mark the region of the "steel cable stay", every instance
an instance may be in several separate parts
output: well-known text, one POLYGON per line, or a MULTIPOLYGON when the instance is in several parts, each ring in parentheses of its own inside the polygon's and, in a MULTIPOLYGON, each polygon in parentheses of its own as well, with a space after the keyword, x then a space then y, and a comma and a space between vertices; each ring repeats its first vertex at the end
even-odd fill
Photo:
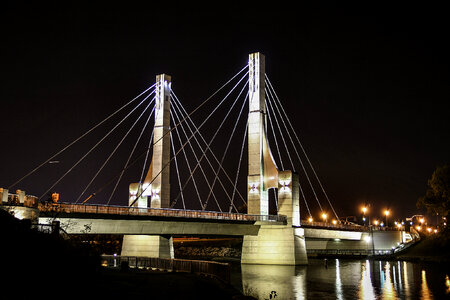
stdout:
MULTIPOLYGON (((203 204, 200 194, 197 184, 194 177, 192 181, 192 182, 202 209, 203 209, 203 204)), ((183 151, 182 151, 189 173, 192 174, 192 169, 185 150, 183 148, 183 151)), ((175 124, 180 120, 177 115, 175 110, 171 105, 171 117, 173 120, 175 124)), ((180 133, 179 134, 178 127, 175 131, 176 135, 177 134, 180 145, 182 145, 183 144, 180 133)), ((188 141, 188 145, 190 146, 191 150, 194 154, 195 158, 197 159, 195 152, 190 141, 188 141)), ((202 169, 202 171, 206 181, 209 183, 207 180, 207 178, 202 169)), ((184 132, 184 125, 185 124, 181 124, 180 128, 181 127, 184 132)), ((182 193, 184 188, 180 188, 180 193, 182 193)), ((188 138, 185 132, 184 133, 186 138, 187 141, 189 139, 188 138)), ((172 145, 173 147, 173 142, 172 145)), ((176 161, 176 156, 175 159, 176 161)))
MULTIPOLYGON (((174 160, 175 164, 177 177, 178 183, 180 190, 182 190, 181 180, 180 177, 178 165, 177 159, 174 155, 175 159, 174 160)), ((175 154, 175 150, 174 146, 173 139, 172 135, 170 135, 171 143, 171 148, 173 155, 175 154)), ((183 208, 185 211, 186 207, 183 193, 181 191, 181 196, 183 208)))
MULTIPOLYGON (((232 208, 234 205, 234 201, 235 193, 237 190, 237 183, 240 171, 240 167, 242 164, 242 158, 245 146, 245 142, 247 137, 248 127, 248 115, 247 117, 246 124, 244 133, 242 141, 241 148, 240 152, 238 165, 236 173, 235 180, 233 187, 233 192, 231 202, 229 209, 229 213, 231 213, 232 208)), ((247 207, 247 204, 244 200, 244 203, 247 207)), ((238 212, 237 208, 236 211, 237 212, 238 212)))
POLYGON ((139 116, 125 134, 122 138, 117 144, 113 150, 107 158, 103 163, 101 167, 98 169, 96 173, 91 180, 80 194, 78 198, 76 199, 75 203, 79 203, 78 202, 82 196, 91 185, 115 153, 129 134, 133 129, 137 123, 141 118, 153 102, 154 98, 143 110, 139 116))
MULTIPOLYGON (((226 173, 225 169, 222 166, 222 165, 217 158, 214 153, 215 152, 212 152, 210 148, 208 149, 208 144, 204 138, 201 134, 199 134, 205 144, 207 148, 210 152, 214 157, 219 166, 219 172, 221 168, 228 177, 229 177, 226 173)), ((219 182, 221 185, 225 193, 230 200, 231 202, 231 199, 229 195, 220 178, 218 178, 219 182)), ((212 165, 207 156, 203 156, 205 157, 213 172, 214 173, 216 174, 217 172, 213 166, 212 165)), ((179 105, 182 107, 181 103, 176 96, 175 94, 174 97, 178 102, 178 106, 179 105)), ((245 86, 244 86, 239 94, 242 94, 243 89, 244 91, 245 86)), ((195 125, 193 121, 191 120, 192 123, 195 129, 195 125)), ((233 105, 234 106, 237 101, 237 97, 233 105)), ((200 143, 198 143, 200 148, 201 148, 200 143)), ((231 179, 229 179, 231 183, 232 183, 231 179)), ((192 134, 192 130, 190 128, 191 132, 192 134)), ((229 113, 231 110, 230 108, 229 113)), ((205 150, 201 150, 204 151, 206 151, 205 150)))
MULTIPOLYGON (((211 95, 198 106, 183 119, 172 128, 161 136, 158 140, 153 142, 156 143, 163 139, 166 135, 170 133, 182 123, 186 121, 186 119, 192 115, 208 102, 218 93, 224 88, 231 82, 249 66, 246 65, 226 82, 221 86, 211 95)), ((146 155, 146 162, 147 160, 149 151, 151 147, 151 139, 150 139, 148 147, 142 152, 125 167, 119 172, 113 176, 103 185, 99 188, 86 199, 86 201, 90 199, 95 196, 101 192, 117 178, 119 177, 122 172, 127 170, 134 165, 141 159, 144 154, 146 155)), ((152 180, 146 188, 138 194, 136 198, 129 206, 133 206, 136 202, 138 198, 142 196, 142 195, 151 184, 154 181, 152 180)), ((170 164, 173 158, 162 168, 162 169, 156 176, 155 178, 170 164)), ((141 182, 142 180, 142 174, 141 176, 141 182)), ((180 152, 178 151, 176 155, 180 152)), ((155 86, 156 84, 152 85, 155 86)))
MULTIPOLYGON (((172 128, 168 131, 159 139, 155 143, 161 140, 165 135, 170 133, 178 126, 182 123, 186 121, 187 118, 189 118, 197 111, 208 102, 221 90, 248 67, 247 65, 243 68, 215 92, 198 106, 191 112, 182 120, 172 128)), ((146 190, 153 182, 156 177, 169 165, 173 159, 173 156, 162 168, 146 188, 143 189, 140 194, 137 195, 136 198, 129 206, 133 206, 146 190)), ((195 134, 206 122, 210 117, 213 112, 218 109, 228 96, 232 92, 228 93, 216 107, 212 113, 208 116, 196 130, 195 134)), ((175 155, 178 155, 181 150, 186 146, 187 142, 185 142, 175 155)), ((248 71, 239 81, 232 90, 236 87, 248 73, 248 71)), ((145 153, 144 151, 137 159, 145 153)), ((189 140, 193 137, 191 136, 189 140)), ((104 187, 100 188, 103 189, 104 187)))
MULTIPOLYGON (((269 105, 267 99, 265 99, 266 104, 266 108, 271 108, 267 110, 267 114, 269 118, 269 121, 275 143, 280 161, 281 166, 283 171, 284 169, 283 162, 280 150, 279 149, 276 132, 274 129, 271 115, 273 114, 272 107, 271 103, 269 101, 269 105)), ((299 181, 299 189, 301 193, 304 202, 310 216, 311 216, 310 210, 307 202, 304 193, 301 183, 299 181)), ((278 198, 276 192, 275 195, 275 203, 277 207, 277 213, 278 211, 278 198)), ((283 135, 282 134, 281 130, 279 130, 280 135, 283 135)), ((267 92, 266 93, 266 94, 269 99, 269 96, 267 92)), ((277 119, 274 121, 278 123, 277 119)), ((280 129, 280 128, 278 125, 278 129, 280 129)))
MULTIPOLYGON (((142 168, 140 177, 139 182, 142 183, 144 179, 145 169, 146 171, 147 162, 150 151, 150 150, 152 147, 152 143, 154 136, 154 127, 153 127, 149 140, 146 150, 144 151, 145 155, 145 157, 142 168)), ((125 168, 124 168, 123 172, 127 169, 125 168)), ((158 113, 154 116, 157 117, 158 113)))
MULTIPOLYGON (((295 171, 294 165, 286 142, 283 136, 283 133, 280 126, 279 125, 278 116, 277 118, 276 110, 273 108, 275 105, 272 106, 272 96, 270 92, 268 92, 267 95, 267 102, 269 105, 269 111, 271 111, 273 116, 276 121, 277 127, 282 137, 283 143, 294 171, 295 171)), ((295 148, 295 145, 293 145, 303 171, 306 177, 312 191, 321 211, 323 212, 323 210, 319 199, 313 185, 309 176, 304 166, 303 162, 298 155, 298 153, 295 148)), ((284 125, 284 121, 282 120, 282 121, 284 125)), ((280 117, 281 119, 281 114, 280 117)), ((286 131, 286 126, 285 129, 286 131)), ((290 137, 289 133, 288 134, 290 137)))
MULTIPOLYGON (((153 106, 153 108, 150 113, 144 125, 143 126, 141 131, 132 150, 129 155, 125 164, 124 167, 126 167, 130 161, 137 147, 150 120, 155 110, 155 106, 153 106)), ((118 179, 111 193, 109 198, 108 199, 107 204, 108 206, 116 190, 118 185, 121 180, 124 173, 124 170, 122 170, 118 179)), ((150 139, 152 138, 153 134, 153 129, 151 135, 150 139)))
MULTIPOLYGON (((201 157, 197 163, 194 169, 191 173, 185 184, 185 187, 187 184, 193 176, 196 170, 199 166, 201 161, 205 157, 208 150, 212 152, 210 149, 210 147, 227 118, 232 110, 232 109, 237 102, 238 98, 237 96, 234 101, 231 109, 229 109, 226 115, 211 139, 206 148, 203 152, 201 157)), ((202 123, 196 131, 204 125, 208 120, 217 110, 220 106, 236 88, 248 74, 248 71, 231 90, 214 109, 202 123)), ((216 202, 220 211, 222 211, 220 205, 216 202)), ((244 86, 239 94, 239 95, 242 94, 242 90, 246 87, 244 86)), ((205 209, 206 206, 203 206, 202 210, 206 210, 205 209)), ((220 165, 220 161, 219 164, 219 168, 224 168, 220 165)), ((225 193, 229 196, 224 187, 224 189, 225 193)), ((176 203, 178 197, 175 200, 176 203)), ((194 137, 195 133, 195 131, 193 135, 194 137)), ((230 200, 231 202, 231 198, 229 198, 230 200)))
POLYGON ((76 200, 75 203, 79 203, 78 202, 82 196, 91 185, 112 157, 120 146, 121 146, 123 142, 129 134, 133 129, 137 123, 141 118, 150 106, 154 101, 154 97, 150 102, 143 110, 139 116, 132 125, 122 138, 117 144, 116 146, 107 158, 99 169, 85 188, 76 200))
MULTIPOLYGON (((208 149, 210 153, 218 164, 219 167, 225 175, 226 176, 228 181, 233 184, 233 182, 225 169, 221 166, 217 157, 211 149, 208 149)), ((200 132, 198 132, 197 127, 190 117, 189 120, 194 128, 199 134, 199 136, 205 145, 207 146, 208 144, 206 140, 200 132)), ((237 188, 232 191, 239 193, 238 194, 243 203, 246 205, 246 202, 244 198, 237 188)), ((177 99, 178 103, 178 104, 184 112, 185 114, 187 113, 181 103, 176 97, 176 95, 174 95, 176 101, 177 99)), ((220 178, 218 178, 220 184, 221 183, 222 185, 220 178)), ((187 122, 188 126, 188 128, 190 128, 189 124, 189 122, 187 122)), ((206 156, 207 160, 208 162, 208 158, 206 156)), ((191 129, 191 133, 193 133, 191 129)), ((195 134, 194 137, 196 139, 195 134)))
MULTIPOLYGON (((194 136, 194 139, 202 152, 206 152, 208 150, 218 164, 219 169, 223 170, 223 171, 230 181, 228 174, 227 176, 225 169, 220 165, 219 161, 215 155, 211 150, 211 149, 204 150, 201 145, 197 138, 194 134, 194 132, 189 124, 189 122, 186 122, 186 125, 191 134, 194 136)), ((175 100, 174 103, 180 112, 181 115, 186 114, 186 111, 179 100, 178 99, 174 93, 173 95, 175 100)), ((212 171, 216 174, 215 169, 212 165, 208 157, 205 154, 205 158, 212 171)), ((207 146, 208 144, 203 136, 199 131, 198 133, 199 135, 205 145, 207 146)), ((219 177, 218 179, 219 183, 226 193, 226 189, 223 184, 221 179, 219 177)), ((192 120, 191 117, 187 120, 191 122, 194 129, 198 129, 197 128, 195 124, 192 120)), ((177 199, 174 199, 176 200, 172 203, 172 208, 176 203, 177 199)))
MULTIPOLYGON (((276 92, 267 75, 266 74, 266 79, 268 84, 269 90, 271 90, 274 96, 275 102, 274 100, 274 105, 281 108, 284 118, 282 116, 282 120, 286 120, 289 126, 295 137, 297 142, 301 149, 318 183, 325 197, 337 220, 339 220, 339 218, 320 180, 301 142, 288 116, 276 92)), ((295 145, 291 137, 290 137, 295 149, 296 149, 295 145)), ((299 160, 300 160, 297 149, 295 150, 298 156, 299 160)), ((286 128, 287 131, 287 125, 286 128)))
MULTIPOLYGON (((284 147, 285 150, 288 156, 289 161, 291 165, 292 170, 295 172, 295 167, 292 160, 289 149, 285 140, 283 133, 279 124, 278 118, 276 116, 274 109, 272 108, 272 104, 270 100, 270 92, 269 94, 266 88, 266 96, 265 101, 267 110, 267 114, 273 113, 272 114, 274 119, 281 137, 284 147), (267 105, 268 103, 268 107, 267 105)), ((275 133, 274 131, 274 135, 275 137, 275 133)))
POLYGON ((51 190, 68 174, 80 163, 95 149, 113 132, 140 106, 152 95, 150 94, 146 97, 118 123, 101 139, 86 153, 67 171, 44 193, 38 198, 39 200, 43 197, 51 190))
MULTIPOLYGON (((284 171, 284 168, 281 153, 279 149, 276 132, 274 129, 271 115, 274 114, 272 106, 271 101, 267 101, 267 99, 265 99, 266 103, 266 107, 268 108, 267 113, 269 120, 270 125, 279 157, 282 168, 284 171)), ((310 216, 311 216, 311 214, 308 203, 307 203, 301 183, 299 181, 299 189, 301 193, 304 202, 310 216)), ((279 130, 279 134, 283 137, 283 134, 280 128, 278 120, 275 115, 274 117, 276 124, 277 122, 277 127, 279 130)), ((294 171, 296 170, 295 169, 288 151, 287 149, 288 156, 290 161, 293 166, 294 171)), ((278 206, 278 201, 277 196, 275 193, 275 197, 276 205, 278 206)), ((266 91, 267 98, 269 99, 271 98, 269 94, 269 93, 271 93, 266 91)), ((283 142, 285 146, 287 148, 284 138, 283 138, 283 142)), ((277 209, 278 212, 278 207, 277 209)))
MULTIPOLYGON (((208 186, 209 189, 211 189, 211 185, 205 172, 192 145, 190 141, 188 144, 189 144, 195 160, 199 167, 205 181, 208 186)), ((206 207, 206 206, 201 199, 200 195, 199 194, 199 198, 202 209, 203 211, 206 207)), ((188 136, 184 128, 184 123, 181 127, 185 136, 186 139, 188 139, 188 136)), ((189 164, 189 174, 192 174, 196 171, 192 171, 189 164)), ((194 184, 195 180, 195 176, 192 176, 192 181, 194 184)), ((214 197, 217 204, 218 204, 217 199, 215 194, 214 193, 214 197)), ((203 154, 203 149, 198 145, 200 149, 200 150, 203 154)), ((196 138, 194 135, 194 140, 196 140, 196 138)), ((221 209, 219 205, 219 209, 221 212, 221 209)), ((182 186, 182 189, 180 192, 184 189, 182 186)), ((179 193, 177 197, 179 197, 180 193, 179 193)), ((214 168, 210 165, 212 169, 214 168)), ((206 156, 207 160, 209 159, 206 156)), ((176 113, 175 111, 175 115, 177 115, 176 113)))
MULTIPOLYGON (((276 147, 282 170, 285 170, 282 157, 281 154, 278 143, 278 141, 275 130, 274 131, 273 122, 271 116, 270 110, 267 110, 267 115, 269 119, 269 123, 271 128, 271 132, 272 132, 276 147)), ((267 101, 265 98, 265 104, 267 109, 267 101)))
MULTIPOLYGON (((323 209, 321 204, 314 187, 306 169, 295 147, 295 145, 293 145, 299 161, 301 166, 304 173, 315 198, 319 206, 321 212, 323 212, 323 209)), ((272 94, 268 88, 268 102, 271 110, 274 117, 277 121, 277 124, 279 124, 278 119, 276 112, 281 116, 278 118, 282 118, 280 112, 276 106, 277 110, 274 109, 275 103, 272 107, 272 94)), ((281 136, 283 136, 283 131, 282 133, 281 127, 278 126, 281 136)), ((283 137, 283 141, 286 148, 288 150, 287 145, 284 138, 283 137)), ((293 166, 293 164, 292 159, 289 157, 290 161, 293 166)), ((285 125, 283 118, 281 122, 285 125)), ((284 126, 284 129, 287 130, 286 126, 284 126)), ((290 136, 289 132, 287 132, 289 137, 291 137, 290 136)), ((288 155, 289 155, 289 151, 287 150, 288 155)), ((291 141, 292 143, 292 138, 291 141)))
MULTIPOLYGON (((302 161, 299 156, 294 144, 293 143, 294 148, 302 168, 307 178, 312 190, 321 210, 322 211, 321 205, 315 191, 304 166, 302 161)), ((305 197, 304 191, 300 182, 299 183, 299 189, 301 193, 303 201, 304 202, 310 217, 312 217, 311 210, 310 212, 309 206, 306 200, 306 195, 305 197)), ((277 124, 279 123, 277 119, 274 111, 272 107, 272 101, 269 101, 269 104, 270 108, 268 111, 269 119, 271 123, 271 114, 274 114, 274 118, 276 119, 277 124)), ((269 88, 267 94, 269 99, 273 99, 273 97, 272 93, 269 88)), ((283 135, 279 126, 278 126, 280 133, 280 135, 283 135)), ((275 142, 277 145, 277 141, 275 138, 275 142)), ((276 136, 274 131, 274 137, 276 136)), ((272 129, 273 131, 273 127, 271 124, 272 129)), ((292 164, 292 160, 290 160, 291 162, 292 164)), ((292 138, 291 141, 292 143, 292 138)), ((280 158, 281 160, 281 155, 280 158)))
MULTIPOLYGON (((242 113, 243 110, 248 99, 248 92, 243 102, 237 118, 236 119, 235 124, 229 138, 223 154, 220 163, 221 166, 223 166, 224 160, 226 156, 228 149, 230 145, 238 124, 240 120, 242 113)), ((214 179, 212 187, 213 189, 218 177, 218 175, 220 171, 220 168, 216 173, 214 179)), ((211 190, 206 201, 206 205, 207 204, 211 194, 212 188, 211 190)), ((241 92, 238 96, 238 98, 241 94, 243 90, 241 90, 241 92)), ((230 205, 232 199, 230 197, 230 205)), ((246 84, 244 88, 247 86, 246 84)), ((230 110, 231 111, 232 107, 230 110)))
MULTIPOLYGON (((213 187, 211 185, 208 179, 200 162, 196 153, 191 146, 196 162, 199 164, 199 167, 207 184, 210 191, 211 191, 213 187)), ((194 134, 194 141, 196 142, 197 146, 203 154, 205 150, 201 145, 196 136, 194 134)), ((205 155, 205 159, 213 173, 215 173, 215 169, 207 155, 205 155)), ((174 102, 174 107, 176 107, 181 115, 183 115, 182 109, 179 106, 182 104, 178 104, 175 100, 174 102)), ((218 205, 220 211, 222 211, 221 208, 218 203, 217 198, 215 193, 213 191, 213 196, 217 205, 218 205)), ((189 124, 189 122, 185 122, 186 126, 187 126, 190 133, 193 134, 193 131, 189 124)), ((201 207, 202 205, 202 210, 206 210, 207 200, 204 205, 202 201, 201 207)), ((220 180, 221 185, 225 192, 226 194, 226 189, 223 184, 220 180)), ((184 132, 186 137, 188 136, 184 128, 184 126, 182 126, 182 128, 184 132)), ((178 116, 177 112, 175 110, 175 114, 178 116)), ((194 180, 195 176, 191 178, 194 180)), ((201 135, 200 131, 198 134, 201 135)))
POLYGON ((83 134, 61 149, 28 173, 12 184, 7 188, 10 189, 35 172, 52 160, 75 144, 86 136, 104 123, 122 110, 133 102, 135 101, 150 90, 155 87, 156 83, 146 89, 134 98, 122 106, 114 112, 104 119, 91 128, 83 134))

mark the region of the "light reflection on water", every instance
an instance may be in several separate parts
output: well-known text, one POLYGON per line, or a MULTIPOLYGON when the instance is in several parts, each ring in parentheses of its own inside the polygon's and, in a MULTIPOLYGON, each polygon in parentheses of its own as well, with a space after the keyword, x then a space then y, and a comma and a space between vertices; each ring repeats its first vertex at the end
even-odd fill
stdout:
POLYGON ((319 259, 310 259, 308 266, 241 265, 241 271, 242 289, 245 295, 253 296, 258 299, 349 299, 439 299, 449 297, 450 292, 449 270, 440 265, 422 264, 408 262, 330 259, 326 261, 319 259))

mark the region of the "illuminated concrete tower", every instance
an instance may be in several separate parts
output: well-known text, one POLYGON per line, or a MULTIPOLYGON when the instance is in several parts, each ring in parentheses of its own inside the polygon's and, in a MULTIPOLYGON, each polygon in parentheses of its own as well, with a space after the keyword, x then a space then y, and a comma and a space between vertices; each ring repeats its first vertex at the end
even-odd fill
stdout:
MULTIPOLYGON (((170 137, 170 127, 171 77, 165 74, 156 75, 155 100, 155 121, 153 135, 153 154, 149 169, 143 183, 134 183, 130 184, 129 204, 135 202, 134 206, 145 208, 147 207, 156 208, 170 208, 170 137), (138 197, 137 201, 134 200, 138 197)), ((173 241, 172 236, 144 235, 124 235, 121 255, 126 256, 137 256, 167 258, 174 258, 173 241)))
POLYGON ((266 117, 267 119, 265 100, 265 57, 260 53, 253 53, 249 55, 249 107, 248 132, 248 214, 267 215, 269 206, 268 199, 268 188, 278 188, 278 171, 273 159, 267 142, 266 133, 266 117))
POLYGON ((153 135, 153 153, 149 169, 143 183, 134 183, 130 184, 130 189, 129 202, 130 204, 140 195, 139 199, 135 202, 135 206, 141 207, 162 208, 169 208, 170 204, 170 133, 169 135, 170 127, 171 77, 165 74, 156 75, 155 100, 155 121, 153 135))
POLYGON ((150 207, 155 208, 169 208, 170 204, 170 135, 168 132, 170 131, 170 127, 171 77, 164 74, 156 76, 156 89, 155 116, 153 154, 151 165, 148 173, 144 181, 144 186, 152 182, 151 187, 151 203, 150 207))
POLYGON ((265 60, 263 55, 259 53, 249 54, 249 108, 248 133, 248 214, 268 215, 268 189, 273 188, 278 188, 278 214, 286 216, 288 222, 257 222, 260 228, 257 236, 244 236, 241 260, 241 264, 295 265, 307 264, 307 259, 304 235, 304 230, 300 227, 299 198, 299 190, 298 175, 289 170, 278 171, 271 154, 267 139, 266 130, 265 83, 265 60))

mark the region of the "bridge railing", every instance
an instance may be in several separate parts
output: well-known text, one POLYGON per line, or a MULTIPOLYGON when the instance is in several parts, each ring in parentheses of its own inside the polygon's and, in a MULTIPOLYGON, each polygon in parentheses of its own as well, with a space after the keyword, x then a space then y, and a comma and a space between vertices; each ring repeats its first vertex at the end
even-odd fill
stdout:
POLYGON ((301 220, 301 226, 304 227, 311 227, 318 228, 316 227, 331 229, 349 230, 358 231, 368 231, 369 229, 368 227, 356 225, 343 224, 339 223, 335 224, 327 222, 310 222, 306 220, 301 220))
POLYGON ((394 227, 368 226, 345 224, 339 223, 335 224, 327 222, 310 222, 306 220, 301 220, 301 226, 304 227, 320 228, 331 229, 345 230, 358 231, 400 231, 406 230, 402 227, 394 227))
POLYGON ((41 203, 38 207, 40 211, 45 212, 80 213, 101 214, 126 215, 139 216, 169 217, 190 218, 225 220, 248 221, 259 221, 280 222, 287 223, 287 218, 283 215, 253 215, 238 213, 230 213, 211 211, 188 210, 164 208, 146 208, 122 206, 117 206, 97 205, 93 204, 87 205, 80 204, 62 203, 55 204, 41 203))
POLYGON ((379 249, 375 250, 367 249, 307 249, 307 252, 308 256, 349 256, 380 256, 394 253, 394 249, 379 249))
POLYGON ((204 261, 180 259, 159 258, 141 257, 115 256, 111 255, 102 255, 102 266, 113 268, 123 267, 124 262, 126 266, 133 268, 138 268, 155 269, 174 272, 184 272, 210 275, 229 283, 230 281, 231 266, 227 263, 223 263, 210 261, 204 261))

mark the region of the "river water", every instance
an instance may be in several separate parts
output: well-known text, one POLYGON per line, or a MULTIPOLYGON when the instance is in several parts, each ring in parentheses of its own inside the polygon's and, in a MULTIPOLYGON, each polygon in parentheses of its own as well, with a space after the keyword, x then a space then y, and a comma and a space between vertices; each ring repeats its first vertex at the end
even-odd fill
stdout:
POLYGON ((285 299, 421 299, 450 299, 450 271, 448 265, 425 263, 417 263, 397 261, 358 260, 340 259, 310 259, 308 266, 243 265, 233 264, 231 280, 233 285, 239 289, 245 294, 261 300, 266 299, 280 300, 285 299))

